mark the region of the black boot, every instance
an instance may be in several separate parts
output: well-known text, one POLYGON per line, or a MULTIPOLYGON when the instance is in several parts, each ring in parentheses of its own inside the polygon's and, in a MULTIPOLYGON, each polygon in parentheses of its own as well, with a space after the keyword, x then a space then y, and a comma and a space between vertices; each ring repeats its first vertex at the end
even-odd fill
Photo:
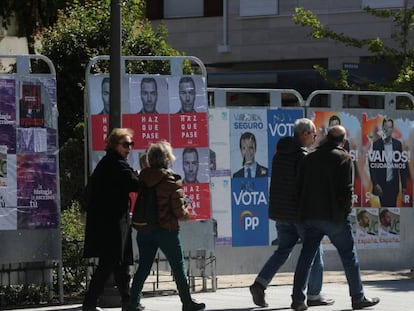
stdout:
POLYGON ((198 303, 193 300, 191 300, 191 302, 187 304, 183 304, 182 311, 200 311, 205 309, 205 304, 203 303, 198 303))

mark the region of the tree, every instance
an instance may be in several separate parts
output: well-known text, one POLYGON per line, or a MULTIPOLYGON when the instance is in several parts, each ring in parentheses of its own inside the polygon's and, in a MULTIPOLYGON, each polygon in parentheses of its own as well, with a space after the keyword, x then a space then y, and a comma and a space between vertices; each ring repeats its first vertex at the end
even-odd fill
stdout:
POLYGON ((34 54, 35 34, 44 27, 48 27, 52 25, 56 22, 57 14, 58 10, 64 8, 66 5, 66 0, 5 0, 0 2, 0 16, 3 20, 2 26, 8 29, 14 16, 17 24, 18 33, 17 36, 26 37, 28 42, 29 53, 34 54))
MULTIPOLYGON (((44 30, 39 36, 41 44, 40 53, 50 58, 56 67, 58 86, 59 129, 60 153, 61 186, 62 208, 70 206, 73 201, 80 201, 83 193, 84 151, 83 129, 84 111, 84 102, 85 70, 90 59, 98 55, 108 55, 110 46, 110 0, 101 0, 99 1, 87 1, 83 4, 75 2, 67 8, 59 12, 56 24, 44 30)), ((145 1, 135 0, 129 0, 124 3, 122 10, 122 29, 123 55, 181 55, 177 51, 170 47, 166 42, 167 33, 164 26, 154 31, 149 23, 144 17, 145 1)), ((165 72, 169 68, 161 65, 148 64, 144 67, 138 68, 150 72, 165 72)), ((98 72, 107 68, 95 68, 98 72)), ((136 70, 137 68, 130 68, 130 70, 136 70)))
MULTIPOLYGON (((321 23, 312 11, 301 8, 296 8, 293 18, 295 23, 302 26, 312 28, 308 36, 314 39, 330 39, 342 43, 346 46, 360 48, 366 47, 373 55, 372 62, 382 62, 392 65, 396 70, 392 77, 391 81, 382 85, 366 83, 362 86, 367 89, 375 89, 414 92, 414 73, 413 69, 414 61, 414 49, 410 48, 408 37, 412 30, 414 21, 414 8, 406 8, 395 10, 376 10, 368 7, 364 9, 367 13, 379 18, 383 18, 392 19, 394 26, 397 31, 391 35, 391 40, 396 44, 392 46, 387 45, 379 38, 360 39, 351 37, 344 34, 335 32, 321 23)), ((346 73, 342 70, 341 83, 337 83, 337 87, 358 89, 360 86, 347 84, 346 73)), ((320 67, 316 67, 317 70, 327 78, 326 71, 320 67)))

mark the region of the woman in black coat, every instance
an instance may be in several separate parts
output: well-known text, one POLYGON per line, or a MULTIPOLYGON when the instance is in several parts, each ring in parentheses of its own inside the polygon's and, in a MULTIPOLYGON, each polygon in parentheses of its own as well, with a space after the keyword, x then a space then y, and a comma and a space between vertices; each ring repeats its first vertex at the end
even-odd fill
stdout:
POLYGON ((105 283, 113 272, 115 281, 121 295, 123 306, 129 301, 129 284, 130 280, 129 267, 132 263, 132 246, 129 221, 129 193, 138 190, 138 178, 136 174, 127 162, 127 158, 133 146, 133 130, 122 128, 115 128, 107 138, 105 147, 106 155, 100 160, 91 176, 88 188, 88 198, 85 236, 84 257, 89 258, 95 257, 99 258, 99 262, 91 280, 83 302, 82 311, 96 311, 98 297, 103 292, 105 283))

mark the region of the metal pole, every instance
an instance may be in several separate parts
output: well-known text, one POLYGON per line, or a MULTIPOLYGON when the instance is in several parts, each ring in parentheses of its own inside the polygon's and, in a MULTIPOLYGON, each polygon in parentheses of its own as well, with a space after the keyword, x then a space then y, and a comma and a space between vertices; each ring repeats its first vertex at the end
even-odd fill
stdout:
POLYGON ((120 111, 122 99, 122 94, 121 90, 122 86, 121 61, 121 56, 122 44, 121 40, 122 36, 121 19, 121 7, 122 5, 120 0, 111 0, 111 30, 110 53, 110 107, 109 122, 110 130, 121 126, 121 118, 120 111))

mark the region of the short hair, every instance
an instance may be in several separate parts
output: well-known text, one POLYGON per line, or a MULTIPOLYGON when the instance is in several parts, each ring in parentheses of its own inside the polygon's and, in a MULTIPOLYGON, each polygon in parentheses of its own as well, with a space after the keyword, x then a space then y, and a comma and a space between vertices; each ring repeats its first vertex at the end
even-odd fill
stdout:
POLYGON ((341 120, 337 115, 333 115, 329 118, 328 123, 328 125, 330 125, 332 121, 336 121, 340 122, 337 124, 341 125, 341 120))
POLYGON ((195 153, 197 157, 197 161, 199 159, 198 150, 195 148, 184 148, 182 154, 184 160, 184 155, 188 153, 195 153))
POLYGON ((394 123, 393 119, 389 118, 384 118, 382 124, 382 126, 383 128, 386 122, 391 122, 392 123, 392 127, 394 127, 394 123))
POLYGON ((388 209, 384 209, 380 212, 379 217, 381 219, 385 217, 385 214, 389 213, 389 210, 388 209))
POLYGON ((174 162, 176 158, 173 153, 173 149, 170 143, 166 141, 159 141, 159 142, 151 144, 148 149, 147 154, 148 163, 151 168, 168 168, 171 163, 174 162))
POLYGON ((250 132, 244 132, 240 137, 239 146, 240 150, 242 146, 242 141, 245 140, 252 140, 254 144, 254 148, 256 149, 256 139, 254 134, 250 132))
POLYGON ((105 77, 102 79, 101 86, 103 89, 103 85, 106 83, 110 83, 110 78, 109 77, 105 77))
POLYGON ((305 118, 299 118, 301 119, 297 119, 294 124, 294 136, 297 137, 306 132, 312 132, 314 128, 314 124, 311 119, 305 118))
POLYGON ((142 85, 145 83, 153 83, 155 85, 155 89, 157 92, 157 84, 155 78, 149 77, 145 77, 143 78, 142 78, 140 86, 141 86, 141 90, 142 89, 142 85))
POLYGON ((195 82, 193 78, 192 77, 184 76, 185 77, 181 77, 179 81, 179 85, 183 83, 192 83, 195 89, 195 82))
POLYGON ((133 137, 134 133, 135 132, 131 129, 127 128, 114 128, 106 139, 106 142, 105 151, 109 152, 114 151, 115 151, 116 147, 120 141, 122 139, 127 136, 133 137))
POLYGON ((346 136, 346 131, 344 127, 340 125, 335 125, 337 126, 334 126, 328 130, 327 139, 329 142, 333 142, 334 143, 339 144, 344 141, 344 140, 346 136))
POLYGON ((357 220, 358 222, 362 219, 363 215, 367 214, 368 212, 365 210, 361 210, 357 215, 357 220))

